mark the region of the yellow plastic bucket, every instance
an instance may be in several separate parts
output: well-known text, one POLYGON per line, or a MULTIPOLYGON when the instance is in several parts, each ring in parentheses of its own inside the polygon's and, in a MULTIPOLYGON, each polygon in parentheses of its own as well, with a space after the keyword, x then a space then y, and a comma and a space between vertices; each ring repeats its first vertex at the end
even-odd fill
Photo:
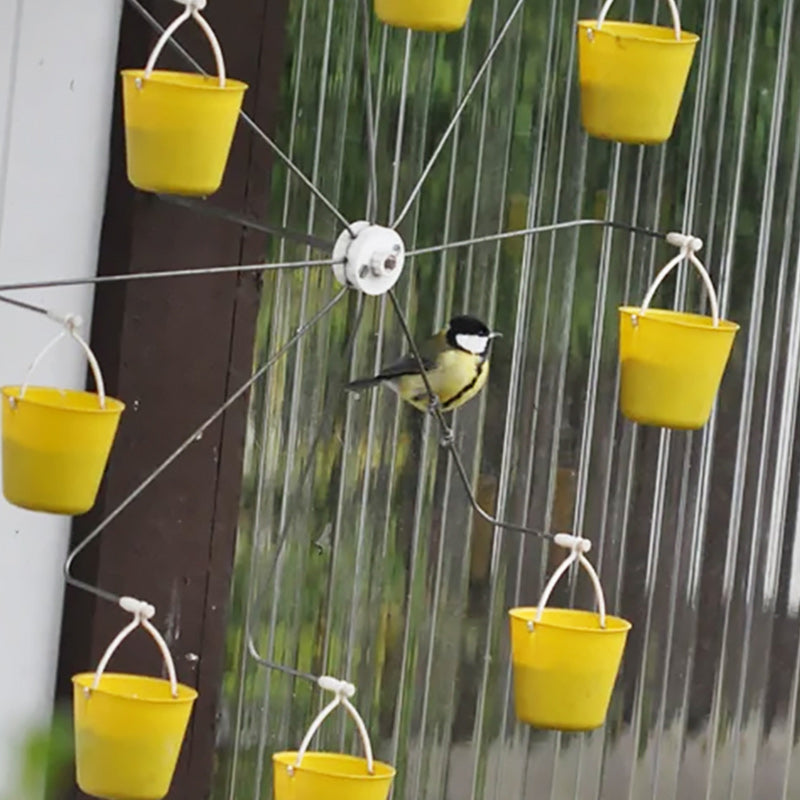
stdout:
POLYGON ((650 309, 643 315, 639 307, 620 307, 620 350, 621 372, 620 407, 624 417, 640 424, 678 429, 699 429, 708 421, 739 325, 722 319, 716 328, 711 318, 696 314, 650 309))
POLYGON ((161 800, 169 790, 193 706, 198 694, 193 688, 178 683, 174 663, 166 642, 150 621, 155 612, 153 606, 131 597, 124 597, 119 600, 120 607, 134 614, 134 619, 110 643, 94 672, 81 673, 73 676, 73 698, 77 786, 85 793, 106 800, 161 800), (115 651, 126 637, 141 626, 150 634, 160 649, 170 680, 119 673, 106 673, 105 669, 115 651))
POLYGON ((76 321, 71 317, 64 320, 65 330, 47 344, 34 361, 22 385, 2 387, 2 442, 3 494, 10 503, 30 510, 71 515, 86 513, 94 504, 125 404, 121 400, 106 396, 102 375, 97 361, 86 343, 75 330, 76 321), (29 387, 26 382, 42 358, 67 332, 81 346, 89 360, 99 393, 45 387, 29 387))
POLYGON ((570 556, 564 559, 549 580, 536 607, 511 608, 509 612, 515 711, 519 720, 537 728, 576 731, 593 730, 604 723, 631 624, 626 620, 606 614, 604 594, 597 574, 585 555, 591 548, 591 543, 582 537, 559 533, 554 538, 555 544, 572 550, 570 556), (592 581, 599 612, 546 607, 547 601, 559 580, 575 562, 582 566, 592 581))
POLYGON ((392 766, 374 760, 371 742, 365 723, 349 699, 355 692, 354 685, 324 675, 317 681, 320 688, 335 693, 335 698, 326 705, 312 722, 297 751, 286 751, 273 754, 273 778, 274 800, 387 800, 396 771, 392 766), (312 739, 327 717, 341 705, 355 722, 365 753, 365 758, 329 752, 307 752, 312 739))
POLYGON ((10 503, 31 510, 70 515, 85 514, 94 504, 101 481, 125 403, 107 396, 105 408, 99 407, 97 394, 86 392, 44 387, 29 387, 21 397, 22 386, 2 387, 2 432, 3 494, 10 503))
POLYGON ((631 624, 624 619, 607 615, 605 629, 600 626, 598 614, 589 611, 554 608, 544 608, 541 621, 533 624, 537 607, 510 609, 510 620, 515 710, 519 720, 537 728, 577 731, 596 729, 604 723, 631 624))
POLYGON ((451 32, 462 28, 465 24, 470 6, 470 0, 375 0, 374 5, 376 16, 385 24, 422 31, 435 32, 451 32))
POLYGON ((275 800, 338 800, 342 798, 349 800, 387 800, 395 773, 395 768, 380 762, 374 762, 374 770, 371 775, 367 770, 367 762, 363 758, 336 753, 318 752, 305 754, 300 765, 295 767, 298 753, 294 750, 273 754, 273 783, 275 800))
POLYGON ((246 83, 226 78, 222 52, 210 26, 200 14, 188 8, 167 28, 154 49, 144 70, 122 70, 127 170, 130 183, 143 191, 189 196, 205 196, 214 193, 221 185, 246 87, 246 83), (205 32, 214 50, 218 72, 216 77, 169 71, 154 71, 153 67, 168 38, 188 16, 194 16, 205 32))
POLYGON ((656 279, 641 307, 623 306, 619 308, 619 349, 621 369, 620 408, 625 417, 639 424, 689 430, 703 427, 709 419, 739 325, 720 318, 715 289, 702 265, 692 253, 689 257, 701 273, 711 300, 712 312, 711 316, 648 307, 654 291, 666 275, 684 256, 673 259, 656 279))
POLYGON ((689 74, 699 36, 681 29, 677 8, 671 0, 674 24, 672 28, 628 22, 607 22, 604 17, 611 2, 606 3, 597 20, 579 20, 577 26, 580 94, 582 124, 589 135, 597 138, 632 144, 656 144, 666 141, 671 136, 689 74))
POLYGON ((173 699, 169 681, 143 676, 107 673, 102 676, 97 689, 91 689, 95 673, 84 673, 73 676, 77 784, 88 795, 111 800, 161 800, 169 789, 197 692, 178 683, 178 696, 173 699))

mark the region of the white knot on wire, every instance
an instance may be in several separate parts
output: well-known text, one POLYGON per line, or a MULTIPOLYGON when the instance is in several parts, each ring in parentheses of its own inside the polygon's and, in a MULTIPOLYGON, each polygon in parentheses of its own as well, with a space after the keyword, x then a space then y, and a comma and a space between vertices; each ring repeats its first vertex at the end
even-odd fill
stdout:
POLYGON ((205 9, 207 5, 207 0, 175 0, 175 2, 188 7, 193 11, 201 11, 205 9))
POLYGON ((134 615, 139 620, 149 620, 153 618, 156 610, 154 606, 142 600, 129 596, 124 596, 120 598, 118 605, 125 611, 134 615))
POLYGON ((353 697, 356 691, 356 687, 352 683, 329 676, 322 676, 318 678, 317 683, 322 690, 331 692, 340 700, 353 697))
POLYGON ((702 239, 691 235, 677 232, 669 232, 666 236, 666 241, 670 244, 678 248, 687 253, 695 253, 700 251, 704 244, 702 239))
POLYGON ((557 533, 554 538, 554 543, 559 546, 572 551, 573 553, 582 554, 588 553, 591 549, 591 541, 582 537, 566 533, 557 533))
POLYGON ((83 322, 82 317, 78 314, 67 313, 63 320, 64 327, 72 334, 79 328, 82 326, 83 322))

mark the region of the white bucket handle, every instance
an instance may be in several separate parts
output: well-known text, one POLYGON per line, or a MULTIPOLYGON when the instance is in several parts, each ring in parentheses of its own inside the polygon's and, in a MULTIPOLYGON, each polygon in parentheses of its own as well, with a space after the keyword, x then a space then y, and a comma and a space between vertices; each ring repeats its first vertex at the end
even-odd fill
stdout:
MULTIPOLYGON (((679 11, 675 0, 667 0, 672 16, 676 40, 681 41, 681 23, 679 11)), ((612 5, 615 0, 606 0, 599 13, 596 26, 597 30, 600 30, 612 5)))
POLYGON ((696 237, 675 233, 669 233, 666 238, 668 242, 680 247, 680 253, 667 263, 656 276, 649 288, 640 307, 640 316, 647 311, 656 291, 668 275, 684 258, 689 260, 701 277, 705 286, 711 308, 713 324, 715 328, 719 326, 720 317, 718 297, 712 280, 708 272, 696 255, 703 245, 702 240, 696 237))
POLYGON ((541 622, 544 609, 549 598, 563 574, 568 570, 572 563, 577 561, 585 570, 591 579, 596 596, 599 612, 601 629, 606 627, 606 607, 604 595, 598 575, 592 565, 584 555, 591 549, 591 542, 581 537, 565 533, 557 533, 554 540, 555 544, 571 550, 570 555, 565 558, 553 574, 544 589, 540 598, 534 620, 529 621, 528 626, 529 631, 533 631, 535 623, 541 622))
POLYGON ((144 80, 149 79, 155 67, 156 62, 168 40, 183 23, 191 17, 199 24, 210 44, 215 58, 218 74, 220 88, 224 88, 226 83, 226 70, 222 50, 218 40, 211 26, 200 13, 206 6, 206 0, 175 0, 186 6, 186 9, 165 29, 155 46, 149 58, 144 71, 144 80))
POLYGON ((330 676, 322 676, 316 681, 323 690, 334 692, 335 698, 323 708, 311 724, 299 748, 295 764, 287 766, 287 770, 291 776, 295 769, 301 766, 302 760, 314 736, 326 718, 341 704, 350 715, 356 724, 364 749, 367 765, 367 770, 370 775, 374 775, 374 760, 371 742, 365 723, 360 715, 349 699, 355 692, 355 686, 348 682, 339 680, 330 676))
MULTIPOLYGON (((143 627, 153 638, 160 650, 169 675, 172 697, 177 698, 178 694, 176 670, 168 645, 159 632, 149 620, 155 615, 155 608, 150 604, 132 597, 125 596, 120 598, 119 603, 120 607, 133 614, 134 619, 120 631, 107 648, 97 666, 91 690, 97 690, 101 677, 114 653, 126 637, 138 627, 143 627)), ((90 689, 84 689, 88 693, 90 689)))
MULTIPOLYGON (((71 336, 80 346, 86 355, 92 370, 96 386, 100 409, 106 409, 106 397, 105 386, 101 370, 98 361, 88 344, 78 333, 76 329, 83 322, 78 315, 69 314, 62 318, 52 314, 48 315, 63 325, 63 330, 50 341, 39 353, 29 367, 21 387, 19 398, 23 399, 33 373, 46 354, 63 338, 67 335, 71 336)), ((15 404, 15 398, 10 398, 12 408, 15 404)))

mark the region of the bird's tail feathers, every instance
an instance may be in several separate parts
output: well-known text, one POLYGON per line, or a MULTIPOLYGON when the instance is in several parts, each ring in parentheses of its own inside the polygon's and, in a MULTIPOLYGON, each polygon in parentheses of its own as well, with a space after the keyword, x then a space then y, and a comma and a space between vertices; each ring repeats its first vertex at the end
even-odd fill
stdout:
POLYGON ((346 384, 345 389, 352 392, 357 392, 380 384, 385 379, 381 376, 374 376, 372 377, 356 379, 346 384))

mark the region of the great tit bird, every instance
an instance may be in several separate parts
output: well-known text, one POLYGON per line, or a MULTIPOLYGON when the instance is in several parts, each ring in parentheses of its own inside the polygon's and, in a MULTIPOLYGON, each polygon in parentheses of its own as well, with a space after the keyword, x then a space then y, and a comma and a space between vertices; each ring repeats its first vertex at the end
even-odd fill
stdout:
MULTIPOLYGON (((431 388, 436 395, 443 411, 452 411, 473 398, 485 385, 489 370, 488 354, 492 339, 503 334, 491 331, 484 323, 472 316, 462 315, 451 319, 447 326, 418 347, 431 388)), ((430 398, 416 358, 409 353, 396 362, 385 367, 375 376, 355 380, 345 386, 348 390, 356 392, 383 383, 396 392, 402 399, 421 411, 430 409, 430 398)))

